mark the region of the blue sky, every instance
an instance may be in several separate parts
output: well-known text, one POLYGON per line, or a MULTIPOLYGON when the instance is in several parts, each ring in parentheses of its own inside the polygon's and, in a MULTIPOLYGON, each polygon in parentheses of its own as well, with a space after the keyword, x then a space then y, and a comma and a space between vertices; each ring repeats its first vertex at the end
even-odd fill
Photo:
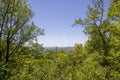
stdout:
POLYGON ((85 18, 86 15, 87 5, 90 1, 91 0, 29 0, 29 2, 32 7, 32 11, 34 12, 35 16, 33 17, 33 21, 34 21, 36 25, 44 29, 45 31, 45 36, 42 36, 38 37, 38 42, 43 44, 44 47, 53 47, 51 46, 63 47, 72 46, 76 43, 80 43, 84 44, 87 39, 87 37, 83 32, 83 28, 79 26, 77 27, 71 27, 75 20, 79 18, 85 18))

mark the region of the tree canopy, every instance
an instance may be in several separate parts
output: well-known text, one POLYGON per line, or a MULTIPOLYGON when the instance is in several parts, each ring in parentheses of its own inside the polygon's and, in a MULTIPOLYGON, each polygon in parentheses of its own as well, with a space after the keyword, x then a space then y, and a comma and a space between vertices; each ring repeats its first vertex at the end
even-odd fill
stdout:
POLYGON ((68 50, 64 50, 64 49, 59 50, 56 48, 53 50, 47 50, 43 48, 42 44, 37 43, 37 42, 38 41, 34 42, 37 38, 37 36, 44 35, 44 30, 37 26, 36 26, 32 20, 33 14, 31 7, 27 2, 27 0, 0 0, 0 80, 120 80, 120 26, 120 0, 110 0, 110 3, 108 7, 108 10, 105 9, 105 0, 91 0, 91 4, 88 4, 88 8, 85 19, 79 18, 74 22, 73 26, 78 25, 78 24, 83 26, 84 28, 84 32, 88 37, 88 41, 84 44, 75 44, 72 48, 68 50))

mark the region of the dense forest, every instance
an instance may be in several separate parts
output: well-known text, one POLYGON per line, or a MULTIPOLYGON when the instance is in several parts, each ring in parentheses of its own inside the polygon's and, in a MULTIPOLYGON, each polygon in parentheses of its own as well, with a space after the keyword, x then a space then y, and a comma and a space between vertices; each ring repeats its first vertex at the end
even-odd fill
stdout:
POLYGON ((32 20, 33 14, 30 4, 28 4, 27 0, 0 0, 0 80, 120 80, 120 0, 109 0, 110 2, 108 6, 108 10, 105 10, 104 3, 105 5, 104 0, 91 0, 91 4, 88 4, 88 9, 86 14, 86 18, 85 19, 77 18, 72 26, 81 25, 84 27, 84 32, 88 37, 88 41, 84 44, 76 44, 70 49, 66 51, 67 50, 58 50, 57 48, 53 50, 45 50, 41 44, 35 42, 37 38, 37 36, 44 35, 44 30, 37 26, 36 26, 32 20))

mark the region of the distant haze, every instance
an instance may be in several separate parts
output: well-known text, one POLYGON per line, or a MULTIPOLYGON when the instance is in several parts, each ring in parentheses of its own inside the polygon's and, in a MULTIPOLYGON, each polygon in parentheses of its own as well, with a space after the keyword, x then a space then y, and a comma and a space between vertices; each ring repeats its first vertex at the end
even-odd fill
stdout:
POLYGON ((55 50, 57 48, 57 50, 66 50, 64 51, 71 49, 72 47, 44 47, 46 51, 47 50, 55 50))

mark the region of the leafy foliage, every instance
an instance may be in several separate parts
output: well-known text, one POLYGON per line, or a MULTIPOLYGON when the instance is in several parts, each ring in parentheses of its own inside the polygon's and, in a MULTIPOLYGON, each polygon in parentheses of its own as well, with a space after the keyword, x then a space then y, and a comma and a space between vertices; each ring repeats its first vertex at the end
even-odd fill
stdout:
POLYGON ((33 14, 30 8, 29 4, 27 4, 26 0, 1 0, 0 3, 0 20, 1 18, 0 25, 0 80, 120 80, 120 27, 120 15, 120 10, 119 6, 120 4, 120 0, 111 0, 110 5, 108 8, 108 12, 106 14, 104 11, 104 0, 92 0, 92 1, 88 6, 87 17, 84 19, 79 18, 73 25, 74 26, 78 24, 83 26, 85 34, 88 35, 88 40, 84 45, 80 44, 75 44, 74 47, 67 51, 55 49, 56 50, 45 50, 42 46, 42 44, 34 43, 33 40, 39 35, 43 35, 43 30, 39 28, 32 22, 31 21, 33 14))

